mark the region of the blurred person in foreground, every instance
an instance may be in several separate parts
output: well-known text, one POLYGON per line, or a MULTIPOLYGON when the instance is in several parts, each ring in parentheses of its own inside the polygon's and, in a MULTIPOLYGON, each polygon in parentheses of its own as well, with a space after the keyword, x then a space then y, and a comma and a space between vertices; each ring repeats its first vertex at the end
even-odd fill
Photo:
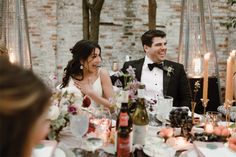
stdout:
MULTIPOLYGON (((127 73, 127 69, 130 65, 135 71, 135 75, 137 80, 146 85, 146 90, 151 91, 159 96, 169 96, 173 97, 173 106, 186 106, 190 107, 191 97, 190 87, 183 65, 172 61, 166 60, 167 44, 166 33, 160 30, 149 30, 143 34, 141 38, 143 49, 145 53, 145 57, 140 59, 131 61, 125 62, 121 70, 123 73, 127 73)), ((117 77, 113 74, 112 79, 113 84, 115 84, 117 77)))
POLYGON ((64 75, 62 83, 59 87, 63 90, 73 93, 76 97, 87 98, 91 101, 91 106, 96 109, 101 107, 112 108, 112 106, 109 99, 113 97, 113 89, 111 80, 109 74, 105 69, 101 68, 101 61, 102 63, 101 54, 101 50, 100 46, 96 43, 92 41, 86 40, 79 40, 74 46, 71 50, 72 55, 72 59, 68 63, 64 71, 64 75))
POLYGON ((49 124, 47 120, 47 115, 50 102, 51 92, 42 82, 32 71, 24 69, 16 65, 12 64, 4 57, 0 57, 0 157, 31 157, 33 147, 38 144, 41 140, 45 138, 49 130, 49 124))

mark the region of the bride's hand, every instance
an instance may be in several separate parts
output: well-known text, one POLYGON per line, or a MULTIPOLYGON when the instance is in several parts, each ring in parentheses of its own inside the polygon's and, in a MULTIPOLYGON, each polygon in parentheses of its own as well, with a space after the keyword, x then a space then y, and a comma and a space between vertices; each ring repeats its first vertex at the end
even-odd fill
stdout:
POLYGON ((79 81, 75 80, 77 81, 74 81, 75 86, 79 89, 80 89, 80 91, 84 94, 89 96, 93 91, 92 85, 90 80, 89 79, 88 83, 86 83, 79 81))

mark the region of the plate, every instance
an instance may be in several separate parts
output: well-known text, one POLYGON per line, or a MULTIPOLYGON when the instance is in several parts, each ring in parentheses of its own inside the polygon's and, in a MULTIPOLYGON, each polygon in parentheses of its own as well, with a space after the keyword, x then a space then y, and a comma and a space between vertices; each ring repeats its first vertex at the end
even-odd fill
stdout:
POLYGON ((108 145, 107 145, 102 148, 104 151, 105 152, 109 154, 115 154, 115 145, 114 144, 110 144, 108 145))
POLYGON ((153 157, 173 157, 175 156, 175 152, 177 152, 172 148, 163 143, 158 144, 160 145, 145 145, 143 148, 143 152, 147 155, 153 157))
POLYGON ((56 148, 54 154, 54 156, 52 157, 66 157, 66 155, 64 151, 60 148, 56 148))
POLYGON ((100 138, 94 137, 91 137, 87 138, 85 142, 83 143, 85 143, 85 147, 82 148, 85 149, 85 150, 94 152, 96 150, 102 147, 103 143, 103 140, 100 138))
POLYGON ((180 154, 179 157, 198 157, 198 156, 195 150, 193 149, 191 150, 185 151, 180 154))
MULTIPOLYGON (((217 123, 219 124, 217 125, 227 126, 227 122, 225 121, 221 121, 217 123)), ((229 122, 229 125, 232 125, 233 123, 234 122, 229 122)))

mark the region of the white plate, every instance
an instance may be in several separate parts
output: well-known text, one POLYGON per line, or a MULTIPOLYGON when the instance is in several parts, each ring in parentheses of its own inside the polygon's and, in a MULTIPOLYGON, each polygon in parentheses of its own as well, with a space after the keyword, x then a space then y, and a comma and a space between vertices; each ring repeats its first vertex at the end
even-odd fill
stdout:
POLYGON ((191 150, 189 150, 181 153, 179 157, 198 157, 198 156, 195 150, 193 149, 191 150))
POLYGON ((143 148, 143 152, 147 155, 153 157, 173 157, 175 156, 175 152, 177 152, 172 148, 163 143, 164 144, 156 145, 145 145, 143 148))
POLYGON ((111 154, 115 154, 115 145, 114 144, 110 144, 106 146, 102 146, 104 147, 102 148, 106 153, 111 154))
MULTIPOLYGON (((227 126, 227 122, 225 121, 222 121, 218 122, 218 125, 227 126)), ((233 124, 233 122, 229 122, 229 125, 233 124)))
POLYGON ((66 155, 64 151, 60 148, 56 148, 54 154, 54 156, 52 157, 66 157, 66 155))

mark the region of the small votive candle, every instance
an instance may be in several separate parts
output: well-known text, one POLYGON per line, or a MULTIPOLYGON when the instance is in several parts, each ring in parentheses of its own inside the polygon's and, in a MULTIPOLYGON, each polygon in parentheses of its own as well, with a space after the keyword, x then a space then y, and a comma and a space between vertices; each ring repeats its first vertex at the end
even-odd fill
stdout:
POLYGON ((213 133, 214 129, 213 124, 211 123, 206 123, 205 126, 205 132, 211 134, 209 133, 213 133))

